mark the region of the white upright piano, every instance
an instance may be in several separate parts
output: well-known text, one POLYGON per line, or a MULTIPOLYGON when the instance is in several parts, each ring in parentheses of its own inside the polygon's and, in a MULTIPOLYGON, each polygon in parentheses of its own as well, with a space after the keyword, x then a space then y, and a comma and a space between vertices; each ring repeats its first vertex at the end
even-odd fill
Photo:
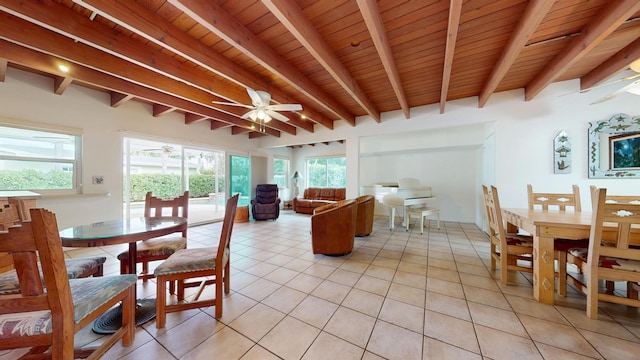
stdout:
POLYGON ((403 178, 398 180, 398 186, 396 191, 391 191, 380 195, 382 204, 383 204, 388 208, 389 220, 390 224, 389 226, 392 231, 394 227, 396 209, 400 208, 402 210, 403 222, 403 226, 406 226, 407 219, 406 214, 407 207, 412 206, 425 206, 430 202, 438 199, 432 195, 430 186, 421 186, 418 179, 410 178, 403 178))

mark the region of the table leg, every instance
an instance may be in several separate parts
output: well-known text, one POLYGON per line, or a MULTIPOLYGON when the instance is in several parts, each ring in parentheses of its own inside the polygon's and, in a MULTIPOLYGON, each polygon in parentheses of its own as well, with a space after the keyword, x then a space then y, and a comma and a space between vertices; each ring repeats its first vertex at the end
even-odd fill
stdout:
POLYGON ((129 257, 128 262, 129 274, 137 274, 136 262, 137 250, 137 243, 138 242, 134 241, 133 242, 129 242, 129 257))
POLYGON ((540 302, 549 304, 553 304, 554 300, 554 281, 555 277, 554 270, 554 239, 551 237, 534 235, 534 252, 533 256, 534 262, 533 267, 534 265, 533 279, 534 297, 540 302))

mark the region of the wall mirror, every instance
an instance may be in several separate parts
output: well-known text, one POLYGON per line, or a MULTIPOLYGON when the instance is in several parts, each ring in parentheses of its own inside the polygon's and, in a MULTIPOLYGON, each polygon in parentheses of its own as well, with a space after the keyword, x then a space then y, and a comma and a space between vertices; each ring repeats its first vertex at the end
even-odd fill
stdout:
POLYGON ((588 132, 588 178, 627 178, 636 179, 640 177, 640 116, 633 117, 620 113, 606 120, 591 122, 588 132))

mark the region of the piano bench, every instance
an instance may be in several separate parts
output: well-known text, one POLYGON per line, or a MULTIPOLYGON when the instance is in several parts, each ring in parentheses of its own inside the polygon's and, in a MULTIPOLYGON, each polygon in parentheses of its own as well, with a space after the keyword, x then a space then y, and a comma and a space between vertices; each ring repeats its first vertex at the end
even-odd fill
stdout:
POLYGON ((423 234, 424 225, 424 221, 426 217, 433 215, 437 215, 437 229, 440 229, 440 218, 439 209, 435 208, 424 207, 420 208, 408 208, 406 216, 407 216, 406 226, 406 230, 409 231, 409 224, 412 216, 420 218, 420 234, 423 234))

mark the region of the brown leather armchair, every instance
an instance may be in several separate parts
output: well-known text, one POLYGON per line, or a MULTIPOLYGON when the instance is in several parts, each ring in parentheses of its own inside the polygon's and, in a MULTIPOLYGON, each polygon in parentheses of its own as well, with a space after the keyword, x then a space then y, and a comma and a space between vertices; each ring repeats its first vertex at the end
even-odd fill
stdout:
POLYGON ((278 196, 278 186, 275 184, 258 184, 256 187, 256 197, 251 200, 252 210, 252 214, 255 220, 264 220, 271 219, 276 220, 279 216, 280 204, 281 200, 278 196))
POLYGON ((357 204, 356 200, 343 200, 336 203, 322 206, 314 209, 314 213, 311 218, 312 250, 314 254, 337 255, 344 255, 349 253, 353 250, 355 233, 355 227, 357 212, 357 204))
POLYGON ((375 198, 373 195, 363 195, 356 198, 357 204, 357 214, 355 236, 366 236, 370 235, 373 229, 374 212, 375 198))

